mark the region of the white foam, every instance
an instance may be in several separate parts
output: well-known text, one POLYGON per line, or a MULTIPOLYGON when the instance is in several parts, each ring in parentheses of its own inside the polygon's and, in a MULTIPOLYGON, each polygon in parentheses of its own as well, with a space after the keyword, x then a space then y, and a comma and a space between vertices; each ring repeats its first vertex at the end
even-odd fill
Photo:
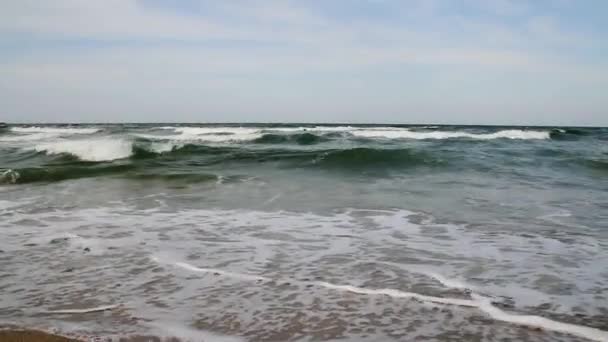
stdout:
MULTIPOLYGON (((424 302, 438 304, 459 306, 479 309, 495 320, 524 326, 540 328, 549 331, 559 332, 581 337, 595 341, 608 341, 608 332, 598 329, 579 325, 560 322, 548 319, 540 316, 530 315, 521 315, 508 313, 492 305, 490 299, 473 293, 471 299, 448 298, 431 296, 392 289, 374 289, 364 288, 348 285, 339 285, 320 281, 316 281, 311 283, 331 290, 350 292, 365 295, 383 295, 395 298, 413 299, 424 302)), ((175 262, 174 264, 179 267, 190 271, 216 274, 242 280, 250 281, 259 280, 271 280, 268 278, 245 274, 235 273, 216 269, 204 268, 200 268, 184 262, 175 262)), ((451 282, 442 277, 437 277, 439 281, 459 288, 461 284, 451 282)), ((292 281, 294 282, 305 283, 300 281, 292 281)), ((152 259, 158 262, 157 258, 152 259)))
POLYGON ((244 274, 230 272, 217 269, 207 268, 200 268, 187 263, 181 262, 176 262, 175 265, 181 268, 191 271, 195 272, 208 273, 226 276, 232 278, 243 280, 248 280, 252 281, 261 280, 270 280, 264 277, 244 274))
POLYGON ((138 134, 135 136, 153 140, 166 140, 184 142, 192 142, 196 141, 209 142, 215 142, 219 143, 226 142, 233 142, 248 141, 256 139, 263 135, 262 130, 257 128, 231 127, 160 127, 163 129, 172 130, 179 134, 169 135, 138 134))
MULTIPOLYGON (((188 141, 223 142, 236 142, 253 140, 262 136, 264 132, 282 132, 286 133, 305 132, 347 132, 357 137, 393 139, 437 140, 462 138, 483 140, 502 139, 537 140, 550 139, 550 131, 519 130, 515 129, 498 131, 493 133, 473 133, 461 131, 413 131, 407 128, 391 127, 360 127, 344 126, 286 127, 170 127, 158 127, 162 129, 175 131, 176 135, 162 135, 138 134, 137 136, 148 139, 188 141)), ((438 126, 427 126, 430 128, 438 126)))
POLYGON ((252 140, 261 137, 262 133, 259 129, 255 128, 229 127, 180 127, 175 129, 175 131, 181 133, 180 139, 189 140, 197 140, 213 142, 244 141, 252 140))
POLYGON ((446 298, 424 295, 412 292, 408 292, 391 289, 371 289, 363 288, 347 285, 338 285, 325 282, 314 282, 318 285, 329 289, 343 291, 351 292, 359 294, 372 295, 386 295, 395 298, 406 298, 439 304, 452 305, 468 307, 479 307, 474 301, 466 299, 446 298))
POLYGON ((546 131, 505 130, 492 133, 479 133, 439 131, 423 132, 419 132, 402 129, 397 130, 393 129, 389 130, 360 130, 352 131, 352 134, 359 137, 372 138, 403 139, 428 140, 433 139, 437 140, 442 139, 447 139, 464 138, 484 140, 501 139, 541 140, 546 139, 550 139, 550 133, 546 131))
POLYGON ((459 280, 453 279, 448 278, 436 273, 430 272, 424 272, 422 273, 436 280, 444 286, 449 288, 465 290, 473 290, 475 287, 464 282, 459 280))
POLYGON ((100 131, 102 129, 96 128, 86 128, 52 127, 41 127, 34 126, 30 127, 12 127, 10 132, 18 134, 16 135, 1 136, 0 141, 7 142, 14 142, 16 143, 32 141, 41 141, 59 138, 63 136, 78 135, 92 134, 100 131))
POLYGON ((477 304, 477 307, 495 320, 526 326, 540 328, 546 330, 564 333, 577 336, 596 341, 608 341, 608 332, 599 329, 578 325, 560 322, 548 319, 543 317, 532 315, 518 315, 505 312, 492 305, 489 299, 473 294, 473 297, 477 304))
POLYGON ((17 182, 20 177, 20 175, 18 172, 11 169, 9 169, 0 173, 0 183, 8 183, 13 184, 17 182))
POLYGON ((34 149, 39 152, 44 152, 48 154, 70 154, 84 161, 108 161, 127 158, 132 155, 132 142, 122 139, 118 139, 107 137, 106 138, 79 140, 59 140, 35 145, 34 149))
POLYGON ((100 131, 102 129, 96 128, 82 128, 44 127, 30 126, 32 127, 12 127, 11 131, 18 133, 47 133, 56 135, 75 134, 92 134, 100 131))
POLYGON ((11 136, 1 136, 0 141, 7 142, 15 142, 19 143, 20 142, 37 141, 46 140, 59 137, 61 135, 50 133, 35 133, 31 134, 27 134, 11 136))
MULTIPOLYGON (((314 127, 303 127, 267 128, 268 131, 294 132, 301 131, 340 132, 348 132, 358 137, 375 138, 400 139, 414 139, 418 140, 435 139, 444 139, 465 138, 487 140, 504 138, 507 139, 549 139, 551 134, 547 131, 509 130, 504 130, 492 133, 473 133, 458 131, 413 131, 407 128, 393 127, 363 127, 341 126, 330 127, 326 126, 318 126, 314 127)), ((438 126, 426 126, 422 128, 438 128, 438 126)))
POLYGON ((508 313, 492 305, 490 299, 476 294, 472 294, 472 300, 464 299, 455 299, 430 296, 390 289, 382 289, 374 290, 345 285, 337 285, 319 282, 318 284, 327 288, 351 292, 360 294, 375 295, 386 295, 396 298, 410 298, 432 303, 463 306, 476 308, 484 312, 495 320, 524 326, 540 328, 545 330, 564 333, 577 336, 596 341, 608 341, 608 332, 598 329, 579 325, 560 322, 534 315, 521 315, 508 313))
POLYGON ((152 152, 159 153, 163 153, 172 151, 174 148, 178 148, 182 146, 183 145, 167 142, 157 142, 150 144, 149 148, 152 152))
POLYGON ((13 201, 5 200, 0 200, 0 211, 9 210, 14 207, 19 205, 19 204, 13 201))
POLYGON ((380 130, 383 131, 399 130, 403 130, 402 128, 390 127, 364 127, 342 126, 316 126, 312 127, 270 127, 263 129, 267 131, 286 132, 332 132, 350 132, 363 130, 372 131, 380 130))
POLYGON ((55 310, 45 311, 45 313, 50 314, 74 314, 87 313, 105 311, 111 310, 116 308, 120 306, 121 305, 104 305, 106 306, 101 306, 89 308, 79 309, 73 309, 55 310))

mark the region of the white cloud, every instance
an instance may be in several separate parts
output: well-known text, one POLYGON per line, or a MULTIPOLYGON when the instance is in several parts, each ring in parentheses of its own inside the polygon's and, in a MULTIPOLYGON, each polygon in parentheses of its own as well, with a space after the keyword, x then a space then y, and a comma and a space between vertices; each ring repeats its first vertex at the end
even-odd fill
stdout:
MULTIPOLYGON (((557 90, 554 80, 559 78, 582 87, 606 85, 608 73, 606 65, 592 66, 584 65, 547 48, 579 47, 595 40, 565 30, 552 15, 525 16, 525 24, 517 27, 500 22, 446 12, 446 1, 422 0, 390 3, 427 24, 418 26, 404 22, 334 20, 308 3, 292 1, 231 1, 211 2, 217 13, 228 13, 231 20, 205 12, 192 15, 146 6, 135 0, 57 0, 51 1, 21 0, 0 2, 0 34, 29 33, 53 45, 59 39, 80 39, 93 42, 90 49, 71 49, 62 45, 52 49, 41 47, 11 58, 0 58, 0 89, 5 95, 0 98, 0 106, 20 112, 42 113, 50 109, 78 113, 89 104, 95 104, 94 114, 120 113, 122 108, 159 114, 171 108, 191 111, 202 109, 223 112, 246 112, 257 105, 263 111, 278 113, 292 107, 341 113, 382 108, 396 113, 401 108, 416 108, 438 113, 454 105, 462 109, 484 108, 473 88, 462 88, 468 92, 452 91, 461 98, 440 95, 471 80, 494 79, 501 83, 494 88, 490 81, 479 83, 494 91, 482 101, 500 103, 506 108, 516 108, 517 99, 501 94, 522 83, 538 80, 538 86, 557 90), (427 89, 403 74, 405 70, 414 71, 427 70, 427 89), (120 43, 95 46, 99 41, 120 43), (390 80, 391 74, 399 74, 399 81, 390 80), (388 76, 371 76, 383 72, 388 76)), ((502 0, 465 0, 472 6, 504 16, 521 16, 529 10, 525 2, 502 0)), ((580 95, 562 101, 572 108, 589 98, 580 95)), ((539 107, 530 95, 521 106, 539 107)), ((593 96, 595 108, 604 103, 593 96)))

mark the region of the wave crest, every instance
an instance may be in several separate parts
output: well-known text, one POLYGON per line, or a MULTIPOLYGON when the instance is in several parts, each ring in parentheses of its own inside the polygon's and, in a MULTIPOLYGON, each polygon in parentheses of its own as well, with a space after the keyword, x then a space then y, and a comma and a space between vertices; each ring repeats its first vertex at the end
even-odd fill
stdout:
POLYGON ((355 136, 366 138, 404 139, 424 140, 455 139, 461 138, 483 140, 501 139, 536 140, 541 140, 550 139, 550 132, 546 131, 511 130, 503 130, 492 133, 474 133, 458 131, 413 131, 405 129, 396 130, 393 129, 389 130, 359 130, 350 132, 355 136))
POLYGON ((93 134, 102 130, 98 128, 82 128, 60 127, 49 127, 31 126, 29 127, 13 127, 9 130, 16 133, 47 133, 60 135, 63 134, 93 134))
POLYGON ((109 137, 107 138, 80 140, 61 140, 35 145, 34 150, 48 154, 68 154, 76 157, 81 160, 94 162, 109 161, 127 158, 132 155, 132 142, 124 139, 113 139, 109 137))
POLYGON ((331 136, 335 137, 352 136, 360 138, 391 139, 433 140, 450 139, 467 139, 484 140, 501 139, 524 140, 541 140, 550 139, 555 132, 546 130, 507 129, 489 133, 476 133, 464 131, 434 130, 414 130, 409 128, 395 127, 363 127, 341 126, 316 126, 314 127, 162 127, 163 130, 171 130, 180 134, 168 135, 137 135, 143 138, 155 140, 193 141, 216 142, 241 142, 252 141, 256 143, 296 143, 300 144, 315 143, 325 140, 331 136))

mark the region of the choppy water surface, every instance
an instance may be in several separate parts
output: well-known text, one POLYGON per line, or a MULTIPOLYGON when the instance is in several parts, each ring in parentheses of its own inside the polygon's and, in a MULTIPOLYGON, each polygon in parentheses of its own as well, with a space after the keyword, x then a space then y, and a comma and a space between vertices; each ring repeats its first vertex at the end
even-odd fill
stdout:
POLYGON ((55 330, 68 334, 120 337, 135 336, 177 337, 196 341, 332 340, 369 341, 608 341, 608 128, 408 126, 215 125, 130 125, 11 126, 0 131, 0 324, 55 330))

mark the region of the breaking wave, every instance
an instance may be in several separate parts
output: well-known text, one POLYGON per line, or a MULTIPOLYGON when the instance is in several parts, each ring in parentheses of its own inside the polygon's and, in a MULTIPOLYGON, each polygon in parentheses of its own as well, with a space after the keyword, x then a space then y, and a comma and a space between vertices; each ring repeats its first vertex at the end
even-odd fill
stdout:
POLYGON ((246 127, 160 127, 164 130, 172 130, 176 134, 170 135, 164 134, 160 135, 138 134, 137 136, 148 139, 161 140, 219 142, 244 142, 249 141, 272 144, 288 143, 309 144, 325 140, 329 137, 326 133, 340 133, 362 138, 389 139, 431 140, 444 139, 467 139, 488 140, 495 139, 542 140, 551 138, 551 131, 512 129, 488 133, 475 133, 463 131, 447 131, 437 130, 427 131, 413 130, 408 128, 388 127, 316 126, 318 127, 266 127, 262 128, 246 127))
POLYGON ((484 140, 499 139, 537 140, 550 139, 550 132, 546 131, 509 130, 504 130, 492 133, 474 133, 455 131, 414 131, 403 129, 401 130, 358 130, 352 131, 353 135, 358 137, 371 138, 398 139, 412 139, 419 140, 456 139, 460 138, 484 140))
POLYGON ((403 170, 407 172, 416 168, 432 168, 437 171, 446 167, 486 170, 529 157, 528 149, 533 148, 534 156, 547 165, 562 168, 583 168, 594 170, 596 175, 602 175, 608 168, 604 155, 580 157, 575 153, 565 151, 562 144, 571 142, 545 143, 546 139, 577 140, 584 136, 601 136, 606 133, 601 129, 584 129, 570 128, 529 130, 524 129, 473 127, 439 127, 339 126, 304 126, 290 127, 276 126, 242 127, 224 126, 220 127, 136 126, 125 127, 59 127, 51 126, 13 127, 0 136, 2 157, 0 182, 5 184, 38 181, 52 181, 119 173, 122 166, 114 168, 117 164, 130 165, 129 177, 145 179, 182 180, 196 182, 214 178, 192 176, 201 172, 200 167, 248 167, 264 162, 283 168, 325 169, 334 172, 368 172, 379 175, 383 171, 403 170), (503 139, 489 145, 492 150, 478 158, 465 157, 472 141, 480 149, 491 139, 503 139), (496 149, 498 145, 507 147, 513 140, 543 140, 538 144, 519 145, 512 149, 496 149), (104 164, 108 169, 99 168, 96 164, 104 164), (90 135, 102 130, 107 133, 90 135))
POLYGON ((137 137, 152 140, 168 140, 186 142, 194 142, 198 141, 203 142, 217 143, 232 142, 251 141, 262 136, 261 130, 256 128, 224 127, 162 127, 160 128, 166 131, 172 130, 174 134, 164 134, 160 135, 150 134, 136 134, 137 137))
POLYGON ((10 131, 17 133, 47 133, 60 135, 65 134, 93 134, 102 130, 98 128, 80 128, 58 127, 46 127, 32 126, 30 127, 11 127, 10 131))
POLYGON ((48 154, 68 154, 76 157, 81 160, 86 161, 98 162, 103 161, 109 161, 127 158, 132 155, 132 142, 124 139, 114 139, 106 136, 106 138, 79 140, 61 140, 35 145, 34 150, 48 154))

